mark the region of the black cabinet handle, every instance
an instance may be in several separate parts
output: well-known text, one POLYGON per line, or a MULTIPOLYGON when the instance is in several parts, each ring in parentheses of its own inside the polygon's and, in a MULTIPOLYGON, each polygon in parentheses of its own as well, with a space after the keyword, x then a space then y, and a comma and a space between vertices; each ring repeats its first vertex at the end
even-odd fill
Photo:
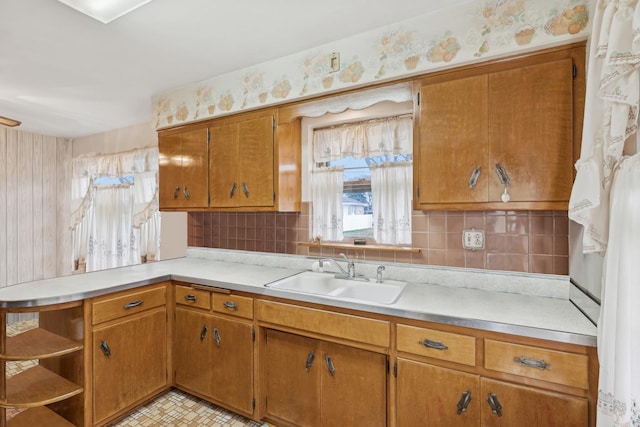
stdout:
POLYGON ((248 187, 246 183, 242 183, 243 192, 246 198, 250 197, 249 196, 249 191, 248 187))
POLYGON ((448 349, 448 348, 443 342, 432 340, 425 338, 424 340, 419 342, 421 344, 428 348, 439 350, 443 351, 448 349))
POLYGON ((227 301, 223 304, 225 308, 232 310, 237 310, 237 303, 232 301, 227 301))
POLYGON ((124 309, 129 309, 140 306, 143 304, 143 300, 134 300, 136 301, 132 301, 124 305, 124 309))
POLYGON ((237 186, 235 182, 234 182, 230 190, 230 198, 233 198, 235 193, 236 189, 237 186))
POLYGON ((206 325, 203 325, 200 335, 200 339, 202 342, 205 338, 207 331, 208 330, 206 325))
POLYGON ((181 187, 177 186, 174 191, 173 197, 175 201, 175 199, 178 199, 180 190, 180 188, 181 187))
POLYGON ((502 416, 502 411, 501 413, 502 408, 501 404, 500 404, 496 395, 492 393, 489 393, 488 396, 487 401, 490 407, 493 414, 495 414, 500 417, 502 416))
POLYGON ((183 191, 185 197, 188 201, 190 198, 190 193, 187 187, 185 187, 183 191))
POLYGON ((104 340, 100 342, 99 348, 101 349, 103 353, 106 357, 110 357, 111 356, 111 352, 109 347, 106 341, 105 342, 104 340))
POLYGON ((330 356, 327 354, 325 354, 325 361, 329 372, 333 377, 335 372, 335 367, 330 356))
POLYGON ((221 345, 221 341, 220 334, 218 328, 214 328, 213 332, 214 336, 214 340, 215 340, 217 346, 219 346, 221 345))
POLYGON ((460 415, 467 410, 468 406, 470 403, 472 399, 471 398, 471 392, 467 391, 462 393, 461 397, 457 405, 458 411, 457 409, 457 414, 460 415))
POLYGON ((310 351, 307 358, 305 365, 305 370, 307 370, 308 371, 311 367, 315 357, 315 355, 313 351, 310 351))
POLYGON ((185 301, 190 302, 196 302, 197 298, 195 295, 189 294, 184 296, 185 301))

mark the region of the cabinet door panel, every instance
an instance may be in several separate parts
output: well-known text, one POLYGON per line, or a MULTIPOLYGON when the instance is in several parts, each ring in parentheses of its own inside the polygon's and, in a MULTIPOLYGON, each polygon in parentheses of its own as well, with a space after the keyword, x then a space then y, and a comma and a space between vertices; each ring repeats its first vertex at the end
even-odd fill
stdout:
POLYGON ((487 176, 490 172, 485 169, 488 155, 486 151, 487 131, 487 75, 473 77, 426 85, 421 88, 419 143, 419 176, 420 196, 418 200, 420 204, 439 203, 466 203, 487 201, 487 176), (469 188, 469 179, 475 168, 480 167, 480 173, 477 183, 473 188, 469 188))
POLYGON ((174 339, 175 357, 175 381, 178 386, 206 395, 211 394, 212 382, 211 360, 212 338, 211 316, 187 310, 176 308, 175 328, 176 332, 174 339))
POLYGON ((490 113, 489 140, 491 155, 488 174, 490 175, 489 196, 490 201, 499 201, 504 189, 497 178, 495 171, 496 163, 500 163, 505 169, 510 178, 509 193, 512 201, 561 201, 569 199, 573 177, 573 88, 572 59, 568 58, 489 74, 489 109, 490 113))
POLYGON ((494 380, 483 378, 481 382, 482 408, 482 426, 493 427, 526 425, 530 427, 583 427, 588 425, 588 400, 557 393, 544 391, 528 387, 516 385, 494 380), (493 413, 487 402, 489 394, 495 395, 501 406, 501 417, 493 413))
POLYGON ((207 339, 208 344, 211 348, 211 361, 208 367, 212 372, 211 397, 248 413, 252 413, 253 389, 253 352, 252 325, 218 317, 213 317, 211 334, 207 339))
POLYGON ((188 207, 208 207, 208 171, 207 128, 194 131, 182 133, 182 173, 183 187, 181 197, 181 206, 188 207))
POLYGON ((182 146, 180 133, 172 135, 160 135, 158 140, 159 152, 159 203, 162 208, 180 207, 180 196, 182 189, 181 160, 182 146))
MULTIPOLYGON (((300 426, 320 426, 320 375, 323 361, 315 340, 287 333, 271 330, 267 330, 267 338, 265 362, 267 397, 267 415, 275 417, 300 426), (314 358, 307 369, 306 365, 310 352, 314 352, 314 358)), ((346 423, 339 423, 333 425, 350 425, 346 423)))
POLYGON ((162 309, 106 327, 94 329, 93 336, 93 391, 94 423, 101 421, 134 403, 160 390, 167 385, 167 343, 166 310, 162 309), (110 355, 105 355, 101 349, 102 341, 110 348, 110 355))
POLYGON ((274 176, 273 164, 274 154, 274 144, 273 117, 271 115, 241 122, 239 126, 239 168, 240 202, 241 206, 273 206, 274 176))
POLYGON ((239 130, 236 123, 232 123, 211 127, 210 131, 209 185, 211 196, 211 207, 230 207, 237 206, 238 202, 242 196, 242 190, 241 185, 238 181, 238 167, 239 161, 238 154, 238 146, 239 130))
POLYGON ((445 426, 449 427, 468 426, 479 426, 480 405, 481 397, 479 392, 480 376, 465 373, 408 360, 398 359, 397 397, 397 427, 414 427, 445 426), (458 413, 457 405, 465 392, 470 393, 470 401, 465 412, 458 413))
POLYGON ((322 365, 322 407, 321 411, 322 425, 327 427, 340 425, 349 426, 361 425, 366 426, 386 426, 387 422, 386 415, 387 398, 386 393, 386 355, 371 352, 337 344, 323 343, 323 360, 318 360, 322 365), (330 373, 326 357, 330 358, 331 364, 335 370, 333 374, 330 373))

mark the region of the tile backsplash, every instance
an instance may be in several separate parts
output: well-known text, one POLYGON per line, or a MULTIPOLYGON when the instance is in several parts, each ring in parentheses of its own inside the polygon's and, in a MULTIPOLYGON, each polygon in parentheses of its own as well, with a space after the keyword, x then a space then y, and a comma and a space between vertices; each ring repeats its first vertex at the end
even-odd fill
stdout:
MULTIPOLYGON (((346 254, 355 259, 499 270, 566 275, 568 271, 568 216, 566 211, 413 211, 412 247, 421 249, 419 253, 377 251, 373 249, 349 249, 346 254), (485 231, 485 249, 475 251, 462 249, 462 231, 472 228, 485 231)), ((188 215, 188 246, 333 257, 344 250, 303 246, 298 245, 310 241, 310 203, 304 203, 301 213, 282 213, 264 212, 246 213, 224 212, 193 212, 188 215)))

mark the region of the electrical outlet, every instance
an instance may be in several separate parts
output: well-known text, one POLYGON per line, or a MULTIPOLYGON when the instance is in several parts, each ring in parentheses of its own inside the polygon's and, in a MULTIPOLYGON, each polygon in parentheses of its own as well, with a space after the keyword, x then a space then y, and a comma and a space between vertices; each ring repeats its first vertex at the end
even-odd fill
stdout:
POLYGON ((463 230, 463 248, 473 250, 484 249, 484 230, 478 230, 472 229, 470 230, 463 230))
POLYGON ((334 73, 332 72, 336 72, 340 70, 340 56, 338 52, 333 52, 329 57, 329 72, 334 73))

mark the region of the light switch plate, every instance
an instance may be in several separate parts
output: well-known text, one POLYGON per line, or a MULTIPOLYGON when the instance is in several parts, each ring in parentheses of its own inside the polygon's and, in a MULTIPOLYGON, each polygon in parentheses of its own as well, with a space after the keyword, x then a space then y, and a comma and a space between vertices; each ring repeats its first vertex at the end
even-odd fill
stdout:
POLYGON ((336 72, 340 70, 340 54, 337 52, 333 52, 329 57, 329 72, 331 73, 336 72))
POLYGON ((463 230, 463 234, 462 241, 464 250, 465 249, 475 250, 484 249, 485 244, 484 241, 484 230, 479 230, 472 229, 470 230, 463 230))

